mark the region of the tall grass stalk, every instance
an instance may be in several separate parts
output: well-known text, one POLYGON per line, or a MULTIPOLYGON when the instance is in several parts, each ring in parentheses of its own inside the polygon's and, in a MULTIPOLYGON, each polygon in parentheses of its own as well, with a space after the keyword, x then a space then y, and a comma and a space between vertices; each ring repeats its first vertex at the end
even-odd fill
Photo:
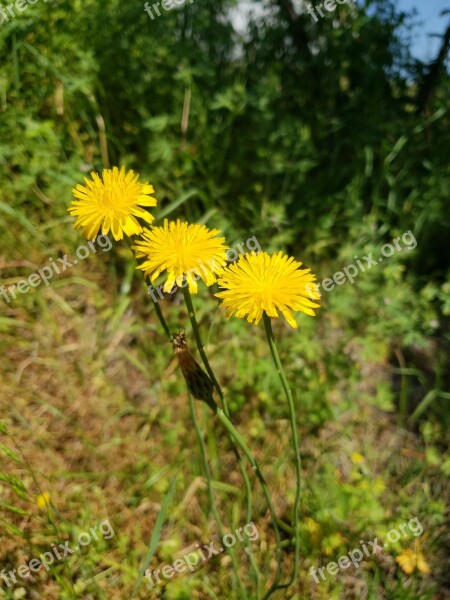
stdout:
POLYGON ((297 424, 296 413, 291 391, 280 360, 272 329, 271 318, 264 312, 263 317, 265 332, 273 360, 288 402, 291 429, 292 433, 292 443, 295 457, 296 477, 296 490, 293 515, 293 526, 295 538, 294 572, 288 585, 292 585, 298 579, 300 548, 300 528, 299 530, 301 491, 301 458, 299 446, 299 441, 297 429, 297 424))

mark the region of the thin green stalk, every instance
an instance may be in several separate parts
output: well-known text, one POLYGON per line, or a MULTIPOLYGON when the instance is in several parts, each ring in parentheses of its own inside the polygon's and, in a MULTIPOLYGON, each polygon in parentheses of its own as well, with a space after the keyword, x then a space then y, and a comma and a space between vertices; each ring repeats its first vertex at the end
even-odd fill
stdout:
POLYGON ((294 572, 290 581, 290 585, 297 581, 299 569, 300 545, 300 530, 299 526, 300 514, 301 486, 301 460, 297 427, 296 413, 291 391, 281 363, 277 348, 273 334, 271 320, 269 316, 264 312, 263 317, 265 330, 272 357, 285 392, 289 408, 290 422, 292 433, 292 443, 295 456, 296 476, 296 492, 294 506, 294 517, 295 547, 294 572))
MULTIPOLYGON (((172 342, 172 335, 158 302, 152 299, 152 300, 157 316, 164 331, 170 342, 172 342)), ((134 258, 134 254, 131 240, 127 237, 125 237, 125 242, 129 249, 133 258, 134 258)))
MULTIPOLYGON (((264 600, 268 600, 274 591, 288 587, 288 585, 278 585, 281 574, 281 564, 282 554, 281 538, 275 511, 267 484, 258 464, 251 451, 248 447, 244 439, 236 429, 222 409, 216 405, 214 412, 226 430, 230 435, 231 440, 237 444, 251 465, 259 481, 268 505, 275 534, 277 550, 277 571, 275 580, 268 592, 264 595, 264 600)), ((160 310, 156 310, 158 318, 171 343, 172 337, 169 328, 160 307, 156 307, 160 310)), ((245 474, 245 479, 250 487, 249 479, 244 467, 242 467, 245 474)), ((258 599, 260 596, 260 578, 258 574, 258 599)), ((194 321, 198 329, 197 323, 195 319, 195 313, 193 313, 194 317, 194 321)), ((251 523, 251 514, 247 521, 251 523)), ((238 452, 240 462, 241 459, 238 452)))
MULTIPOLYGON (((223 538, 224 532, 222 523, 214 501, 211 482, 211 474, 207 458, 203 437, 201 433, 195 411, 195 408, 191 394, 188 390, 190 408, 198 441, 200 446, 205 473, 206 474, 208 494, 210 508, 216 520, 221 538, 223 538)), ((167 336, 169 341, 172 342, 172 335, 158 302, 153 301, 156 313, 161 325, 167 336)), ((228 548, 229 553, 233 564, 234 572, 238 575, 238 566, 236 561, 236 557, 232 549, 228 548)), ((235 577, 241 594, 242 592, 239 576, 235 577)))
MULTIPOLYGON (((220 385, 211 367, 208 359, 201 339, 190 292, 188 287, 182 289, 190 320, 193 328, 195 340, 204 365, 218 395, 221 401, 222 407, 227 418, 230 419, 230 413, 228 405, 220 385)), ((252 499, 251 482, 233 438, 231 437, 231 445, 242 474, 244 481, 246 497, 246 523, 252 522, 252 499)), ((247 537, 246 543, 248 554, 250 560, 256 577, 257 587, 257 600, 261 597, 260 586, 261 588, 261 576, 253 554, 252 546, 250 541, 247 537)))
MULTIPOLYGON (((223 526, 218 512, 216 507, 212 490, 211 477, 211 473, 207 459, 206 450, 202 434, 200 430, 198 420, 195 412, 195 408, 192 396, 188 389, 189 403, 192 417, 196 434, 200 447, 205 475, 206 475, 209 507, 215 518, 221 538, 223 538, 224 534, 223 526)), ((166 321, 158 302, 153 301, 156 313, 163 329, 165 332, 170 342, 172 342, 172 335, 166 321)), ((227 548, 232 561, 234 573, 237 575, 234 578, 234 583, 237 583, 240 592, 242 595, 242 591, 239 577, 237 576, 238 572, 238 567, 234 551, 230 548, 227 548)))
MULTIPOLYGON (((235 445, 235 441, 251 464, 259 481, 268 505, 275 534, 277 550, 277 570, 275 580, 271 588, 264 598, 268 599, 272 592, 286 586, 278 586, 281 575, 281 567, 282 557, 281 538, 275 511, 268 487, 264 477, 252 453, 246 445, 244 440, 231 423, 229 409, 221 387, 211 367, 208 359, 201 339, 200 332, 189 288, 185 286, 183 293, 197 346, 199 352, 206 370, 221 401, 222 409, 217 408, 216 414, 223 425, 227 430, 231 437, 232 446, 239 464, 245 481, 247 500, 247 522, 251 522, 251 487, 249 478, 238 451, 235 445)), ((256 567, 257 578, 258 598, 260 597, 260 580, 259 571, 256 567)))
POLYGON ((292 583, 284 584, 279 584, 279 579, 281 575, 282 544, 275 511, 267 484, 258 464, 251 451, 248 447, 243 437, 239 433, 221 408, 216 405, 215 413, 221 423, 230 435, 232 436, 252 467, 259 481, 268 505, 271 518, 275 533, 277 550, 277 571, 275 579, 271 587, 265 595, 263 600, 267 600, 275 591, 289 587, 292 583))
MULTIPOLYGON (((221 518, 216 506, 212 486, 212 479, 210 467, 208 461, 206 448, 203 436, 200 428, 195 409, 194 400, 188 389, 189 405, 196 435, 200 448, 204 471, 206 477, 209 508, 213 514, 216 521, 221 541, 225 534, 221 518)), ((228 548, 233 567, 233 594, 237 586, 241 597, 243 593, 241 583, 239 576, 239 569, 236 558, 236 554, 232 548, 228 548)))
MULTIPOLYGON (((280 560, 281 562, 281 540, 276 521, 276 516, 265 481, 258 467, 256 472, 263 488, 266 496, 274 526, 277 543, 278 566, 281 572, 280 560)), ((235 447, 233 437, 231 437, 231 442, 241 469, 245 484, 247 501, 246 508, 247 523, 252 522, 252 510, 251 489, 250 480, 241 459, 238 451, 235 447)), ((228 415, 229 411, 220 386, 213 373, 203 348, 198 332, 198 327, 193 329, 197 332, 196 340, 202 359, 228 415)), ((152 299, 156 314, 165 333, 168 338, 169 342, 172 342, 172 334, 163 314, 158 302, 152 299)), ((247 540, 250 559, 256 575, 257 583, 257 599, 259 600, 261 580, 259 571, 253 556, 251 545, 249 540, 247 540)), ((192 310, 188 312, 190 317, 196 323, 195 315, 190 295, 188 290, 189 302, 192 310)), ((127 238, 126 240, 132 254, 134 256, 131 244, 127 238)), ((231 422, 229 422, 232 428, 231 422)))
POLYGON ((213 384, 222 403, 222 407, 227 415, 229 417, 229 410, 227 405, 220 385, 217 380, 208 360, 201 338, 198 325, 195 314, 195 310, 192 302, 192 298, 188 287, 183 287, 183 293, 190 320, 192 325, 193 331, 197 346, 199 352, 207 372, 213 384))
POLYGON ((172 335, 170 330, 168 326, 158 302, 153 301, 154 307, 159 320, 170 342, 172 342, 172 335))

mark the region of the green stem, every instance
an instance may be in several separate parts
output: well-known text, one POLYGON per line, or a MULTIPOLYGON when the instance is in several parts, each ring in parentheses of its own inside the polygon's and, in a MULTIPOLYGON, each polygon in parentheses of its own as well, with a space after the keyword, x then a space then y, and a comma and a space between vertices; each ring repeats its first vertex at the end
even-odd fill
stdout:
MULTIPOLYGON (((186 305, 193 330, 198 350, 200 354, 204 365, 218 395, 221 401, 222 407, 227 418, 230 419, 230 413, 228 405, 220 385, 211 367, 202 342, 189 288, 183 288, 183 293, 186 305)), ((234 454, 239 465, 244 482, 246 493, 246 523, 252 522, 252 499, 251 482, 232 435, 230 439, 234 454)), ((256 577, 257 589, 257 600, 261 597, 260 587, 261 585, 261 577, 258 567, 254 558, 251 542, 247 537, 246 542, 249 557, 256 577)))
MULTIPOLYGON (((223 527, 220 518, 220 516, 215 506, 211 485, 211 474, 207 460, 206 451, 203 438, 199 428, 198 422, 195 411, 195 407, 191 395, 188 390, 190 406, 197 437, 199 442, 207 480, 208 494, 210 507, 216 520, 221 537, 223 538, 223 527)), ((156 313, 163 329, 165 332, 170 342, 172 341, 172 335, 160 307, 158 303, 153 301, 156 313)), ((242 593, 236 560, 234 552, 229 549, 231 558, 236 575, 238 586, 242 593)), ((248 489, 250 489, 250 485, 248 476, 244 469, 246 481, 248 484, 248 489)), ((251 522, 251 511, 250 515, 247 522, 251 522)))
POLYGON ((295 456, 296 476, 296 492, 294 504, 294 521, 293 526, 295 533, 295 547, 294 572, 290 581, 290 585, 296 581, 298 577, 299 567, 300 545, 300 531, 299 527, 300 515, 301 485, 301 459, 297 427, 297 423, 295 407, 291 391, 281 363, 277 348, 273 334, 271 320, 269 316, 264 312, 263 317, 265 330, 272 357, 282 384, 288 402, 291 428, 292 432, 292 443, 295 456))
MULTIPOLYGON (((211 478, 211 473, 207 459, 205 444, 199 426, 197 417, 195 411, 194 401, 188 389, 189 403, 197 438, 199 443, 206 477, 209 503, 210 508, 215 518, 221 538, 223 538, 224 532, 222 523, 216 507, 212 491, 211 478)), ((156 313, 163 329, 165 332, 170 342, 172 341, 172 335, 160 307, 158 303, 153 301, 156 313)), ((238 567, 235 554, 230 547, 228 549, 233 565, 234 571, 236 575, 234 579, 237 584, 241 595, 242 591, 240 581, 238 574, 238 567)))
MULTIPOLYGON (((207 453, 203 436, 200 428, 195 409, 194 400, 188 389, 189 405, 196 435, 200 448, 204 471, 206 476, 207 488, 209 507, 215 518, 221 540, 224 538, 224 528, 218 511, 215 502, 212 486, 212 477, 210 467, 208 462, 207 453)), ((228 552, 232 561, 234 578, 233 579, 233 594, 236 584, 239 590, 239 595, 242 596, 242 589, 239 574, 239 568, 237 562, 235 553, 233 549, 228 547, 228 552)))
POLYGON ((155 311, 160 322, 170 342, 172 342, 172 335, 170 330, 168 326, 158 302, 153 301, 155 311))
POLYGON ((203 343, 200 336, 199 327, 197 322, 190 292, 188 286, 183 289, 183 294, 188 312, 197 346, 199 352, 206 370, 222 403, 222 407, 227 415, 229 417, 229 410, 227 405, 221 388, 210 365, 209 361, 205 352, 203 343))
MULTIPOLYGON (((170 330, 168 326, 158 302, 152 299, 152 301, 158 318, 162 327, 170 342, 172 342, 172 335, 170 330)), ((125 242, 129 249, 131 253, 134 259, 134 254, 131 241, 128 237, 125 237, 125 242)))
POLYGON ((277 571, 275 579, 271 587, 264 597, 264 600, 266 600, 278 589, 288 588, 290 584, 279 585, 279 581, 281 574, 281 568, 282 552, 281 539, 275 511, 267 484, 258 464, 251 451, 248 447, 243 437, 239 433, 221 408, 216 405, 215 413, 221 423, 230 435, 235 441, 251 465, 259 481, 268 505, 271 518, 275 533, 277 550, 277 571))
MULTIPOLYGON (((208 496, 210 509, 213 513, 218 527, 221 538, 223 538, 224 534, 223 526, 219 514, 215 505, 212 489, 211 480, 211 473, 207 459, 205 444, 199 426, 192 397, 188 389, 189 402, 195 430, 200 447, 207 483, 208 496)), ((162 327, 169 341, 172 342, 173 338, 172 334, 158 302, 153 300, 155 311, 162 327)), ((241 596, 243 595, 240 579, 238 575, 238 567, 234 551, 230 548, 227 548, 231 558, 235 574, 235 579, 241 596)))
MULTIPOLYGON (((215 409, 215 413, 230 435, 232 446, 244 478, 246 490, 247 504, 247 522, 251 522, 251 487, 249 478, 238 451, 235 444, 235 441, 249 461, 254 470, 262 488, 268 505, 275 534, 277 550, 277 570, 275 580, 271 588, 264 598, 269 598, 272 592, 282 587, 278 585, 281 575, 281 567, 282 557, 281 538, 275 510, 273 504, 267 484, 257 462, 244 440, 231 423, 228 405, 220 385, 211 367, 202 342, 193 304, 191 295, 188 287, 184 287, 183 293, 197 346, 199 352, 206 370, 221 401, 222 409, 218 407, 215 409)), ((255 569, 257 574, 258 592, 258 599, 260 596, 260 582, 259 571, 255 569)), ((251 545, 249 549, 251 552, 251 545)))

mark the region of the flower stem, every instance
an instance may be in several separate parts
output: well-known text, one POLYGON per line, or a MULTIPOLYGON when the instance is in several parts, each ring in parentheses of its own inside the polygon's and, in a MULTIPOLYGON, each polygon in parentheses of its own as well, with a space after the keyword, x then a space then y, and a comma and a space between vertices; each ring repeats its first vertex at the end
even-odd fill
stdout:
POLYGON ((301 460, 297 427, 297 423, 295 407, 290 388, 282 366, 273 334, 271 320, 269 316, 264 311, 263 316, 265 331, 271 354, 279 376, 288 402, 291 428, 292 432, 292 443, 295 456, 296 476, 296 492, 294 504, 293 527, 295 534, 295 547, 294 572, 290 581, 289 586, 298 579, 300 548, 300 529, 299 529, 301 490, 301 460))
POLYGON ((166 334, 169 339, 169 341, 172 341, 172 335, 170 330, 168 326, 158 302, 153 301, 154 307, 159 320, 166 334))
POLYGON ((216 405, 216 409, 215 413, 221 423, 239 447, 251 465, 259 481, 268 505, 271 518, 275 533, 277 550, 277 570, 275 579, 271 587, 264 597, 264 600, 266 600, 278 589, 282 589, 287 587, 291 584, 278 585, 281 574, 282 548, 280 534, 275 511, 267 484, 258 464, 251 451, 248 447, 244 439, 239 433, 221 408, 216 405))
MULTIPOLYGON (((205 473, 206 474, 208 494, 210 508, 213 513, 216 520, 221 538, 223 538, 223 526, 213 498, 211 482, 211 472, 207 460, 206 450, 203 438, 201 433, 196 415, 194 401, 188 389, 190 407, 197 438, 200 446, 205 473)), ((238 453, 239 461, 241 465, 246 486, 248 492, 247 501, 247 523, 251 522, 251 492, 250 481, 238 453)), ((158 302, 154 302, 155 310, 162 327, 171 343, 172 335, 159 305, 158 302)), ((237 581, 240 594, 243 594, 238 574, 235 553, 229 549, 230 557, 232 561, 235 573, 235 581, 237 581)), ((260 576, 251 553, 251 547, 248 539, 249 546, 250 558, 255 569, 258 586, 259 587, 260 576)), ((210 405, 214 412, 215 403, 210 405)), ((258 591, 258 600, 260 596, 258 591)))
POLYGON ((229 415, 229 410, 227 405, 221 388, 209 363, 200 335, 199 327, 197 321, 191 295, 188 286, 183 289, 183 294, 188 312, 197 346, 199 352, 206 370, 222 403, 222 407, 227 415, 229 415))
MULTIPOLYGON (((207 459, 206 449, 197 418, 193 399, 188 389, 189 402, 195 430, 200 447, 207 483, 208 496, 210 509, 213 513, 214 517, 216 521, 221 539, 224 535, 224 531, 220 516, 216 507, 212 490, 212 482, 211 473, 207 459)), ((172 334, 158 302, 153 299, 153 303, 156 314, 165 333, 170 343, 173 339, 172 334)), ((246 598, 245 592, 243 592, 241 583, 238 572, 238 567, 235 552, 230 548, 228 548, 234 571, 234 582, 237 586, 239 591, 239 597, 246 598)))
MULTIPOLYGON (((251 522, 251 487, 249 478, 239 453, 236 447, 237 444, 250 463, 259 481, 268 505, 276 540, 277 554, 277 568, 275 580, 271 588, 264 598, 268 598, 272 592, 286 586, 277 586, 281 576, 282 549, 281 544, 281 538, 276 515, 271 496, 266 482, 257 462, 242 436, 240 435, 231 422, 229 408, 220 385, 217 380, 208 360, 201 338, 198 323, 196 317, 191 295, 188 287, 184 287, 183 293, 197 346, 199 352, 206 370, 221 401, 222 409, 217 406, 214 412, 230 435, 232 446, 241 470, 245 483, 247 499, 247 522, 251 522)), ((259 574, 256 570, 258 583, 258 598, 260 597, 259 586, 259 574)))
MULTIPOLYGON (((195 405, 192 397, 188 389, 189 403, 192 417, 197 438, 200 448, 207 484, 208 497, 210 509, 212 512, 216 521, 221 538, 222 540, 224 534, 223 525, 216 507, 212 491, 212 482, 211 473, 207 458, 206 449, 195 411, 195 405)), ((165 332, 170 342, 172 342, 172 335, 166 321, 158 302, 153 301, 156 313, 163 329, 165 332)), ((238 568, 234 551, 230 548, 228 548, 235 576, 234 581, 238 586, 240 598, 243 593, 238 573, 238 568)))
MULTIPOLYGON (((152 299, 153 303, 157 315, 161 325, 168 338, 171 343, 172 340, 172 335, 170 330, 168 326, 158 302, 152 299)), ((134 260, 135 260, 134 253, 132 247, 131 242, 127 236, 125 242, 129 249, 134 260)))
MULTIPOLYGON (((194 427, 199 445, 205 474, 206 478, 209 507, 216 521, 221 541, 225 534, 220 515, 217 509, 213 493, 212 484, 212 476, 210 467, 208 461, 206 447, 196 414, 194 400, 188 389, 189 405, 194 427)), ((241 580, 239 576, 239 569, 234 549, 230 548, 228 550, 233 567, 233 592, 237 584, 238 592, 238 597, 242 597, 247 598, 242 589, 241 580)))

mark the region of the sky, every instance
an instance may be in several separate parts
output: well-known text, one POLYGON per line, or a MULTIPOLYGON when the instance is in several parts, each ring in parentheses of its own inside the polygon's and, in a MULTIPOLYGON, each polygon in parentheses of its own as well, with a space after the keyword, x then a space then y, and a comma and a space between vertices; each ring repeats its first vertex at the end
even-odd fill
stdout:
MULTIPOLYGON (((411 50, 414 57, 424 61, 429 62, 435 58, 439 50, 440 42, 439 38, 432 37, 428 34, 443 34, 450 19, 450 14, 444 16, 440 16, 441 12, 446 9, 450 11, 450 0, 395 0, 399 9, 408 12, 416 8, 417 12, 416 20, 418 24, 414 31, 411 50)), ((240 0, 239 8, 233 12, 233 21, 238 30, 242 31, 246 29, 247 21, 246 14, 251 7, 256 7, 257 13, 261 12, 258 8, 258 2, 254 0, 240 0)), ((308 0, 308 2, 314 6, 324 0, 308 0)), ((300 4, 300 0, 294 0, 294 5, 300 4)))
POLYGON ((408 12, 413 9, 416 9, 418 13, 416 20, 422 21, 422 25, 416 28, 413 39, 412 53, 415 57, 428 62, 436 57, 439 50, 441 40, 438 38, 430 37, 429 33, 436 33, 443 34, 450 19, 450 13, 444 16, 440 16, 441 12, 446 9, 450 11, 450 0, 397 0, 397 4, 400 9, 408 12))

